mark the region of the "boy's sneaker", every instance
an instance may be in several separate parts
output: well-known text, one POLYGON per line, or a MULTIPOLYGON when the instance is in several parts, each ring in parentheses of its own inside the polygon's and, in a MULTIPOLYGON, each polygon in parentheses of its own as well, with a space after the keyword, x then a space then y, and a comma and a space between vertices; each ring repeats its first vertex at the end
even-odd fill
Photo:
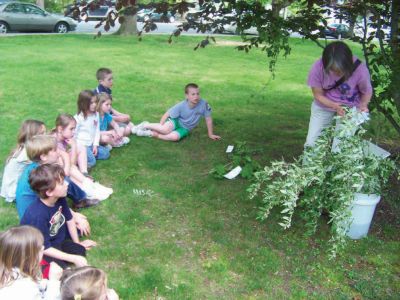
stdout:
POLYGON ((138 129, 138 126, 133 125, 131 131, 132 134, 136 134, 138 129))
POLYGON ((148 124, 150 123, 148 121, 145 121, 141 122, 141 123, 137 125, 137 131, 142 130, 147 130, 143 127, 148 124))
POLYGON ((106 194, 111 195, 113 193, 113 189, 111 188, 106 187, 101 184, 97 182, 95 182, 93 183, 95 190, 97 190, 103 192, 106 194))
POLYGON ((129 143, 130 141, 131 140, 127 137, 123 137, 122 139, 123 145, 125 145, 129 143))
POLYGON ((152 137, 152 131, 147 129, 138 129, 136 135, 139 136, 143 136, 152 137))
POLYGON ((89 199, 87 198, 80 201, 76 205, 74 202, 73 207, 75 209, 77 209, 86 208, 98 205, 100 202, 100 200, 98 199, 89 199))

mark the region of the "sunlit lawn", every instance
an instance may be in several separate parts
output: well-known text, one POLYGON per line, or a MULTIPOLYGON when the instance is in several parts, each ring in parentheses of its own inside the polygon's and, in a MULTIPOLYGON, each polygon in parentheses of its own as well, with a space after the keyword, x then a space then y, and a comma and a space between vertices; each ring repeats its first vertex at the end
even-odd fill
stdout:
MULTIPOLYGON (((3 163, 14 145, 20 123, 27 118, 42 119, 52 129, 56 115, 61 112, 75 113, 77 95, 83 89, 96 87, 95 71, 104 65, 114 71, 114 105, 118 110, 131 113, 134 123, 144 120, 158 121, 166 109, 183 98, 183 87, 188 81, 200 84, 202 96, 212 105, 216 132, 224 138, 217 143, 208 139, 204 122, 186 139, 179 143, 165 143, 149 138, 133 138, 127 147, 113 150, 111 159, 98 164, 92 173, 95 178, 114 189, 113 196, 97 207, 83 212, 89 217, 93 231, 92 238, 100 244, 88 254, 88 262, 105 270, 109 275, 109 284, 125 299, 153 299, 157 295, 165 299, 315 299, 395 299, 399 297, 399 250, 398 219, 384 217, 389 202, 378 207, 378 217, 368 238, 357 241, 349 241, 347 249, 334 261, 328 261, 327 248, 329 225, 323 224, 317 235, 311 238, 304 238, 302 222, 296 218, 294 227, 285 232, 276 224, 280 213, 275 211, 267 222, 261 223, 256 220, 258 201, 249 200, 246 190, 250 182, 239 178, 233 181, 213 179, 208 173, 216 163, 226 163, 225 146, 246 140, 248 147, 261 150, 256 158, 262 165, 283 157, 289 160, 301 153, 307 129, 311 94, 305 83, 309 67, 322 52, 316 45, 294 39, 292 54, 286 59, 279 59, 275 80, 268 71, 265 54, 255 51, 248 54, 234 50, 234 43, 227 42, 192 51, 199 39, 184 36, 169 46, 166 36, 147 36, 141 43, 134 39, 107 36, 96 40, 91 36, 67 35, 63 36, 45 36, 9 37, 0 39, 0 117, 0 158, 3 163), (146 196, 136 190, 148 191, 146 196)), ((0 230, 18 224, 15 206, 0 202, 0 230)), ((386 123, 375 121, 373 133, 383 139, 389 139, 386 123)), ((237 41, 235 37, 217 39, 237 41)))

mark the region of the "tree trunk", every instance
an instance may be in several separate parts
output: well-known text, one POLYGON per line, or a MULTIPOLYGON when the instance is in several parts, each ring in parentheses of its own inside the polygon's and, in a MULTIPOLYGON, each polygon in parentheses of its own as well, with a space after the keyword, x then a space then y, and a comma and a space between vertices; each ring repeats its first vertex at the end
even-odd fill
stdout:
POLYGON ((36 0, 36 5, 42 8, 43 10, 45 6, 44 4, 44 0, 36 0))
POLYGON ((132 15, 133 14, 124 14, 123 18, 124 20, 121 25, 117 32, 114 34, 119 35, 123 35, 127 36, 136 35, 137 33, 137 18, 136 14, 132 15))

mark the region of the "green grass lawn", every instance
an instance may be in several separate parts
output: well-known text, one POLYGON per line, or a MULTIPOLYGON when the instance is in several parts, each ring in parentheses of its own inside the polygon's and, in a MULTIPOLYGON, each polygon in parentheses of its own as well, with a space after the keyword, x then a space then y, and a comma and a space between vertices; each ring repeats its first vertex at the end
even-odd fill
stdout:
MULTIPOLYGON (((91 174, 101 182, 114 188, 113 196, 95 208, 83 211, 91 221, 92 237, 100 245, 88 253, 89 263, 103 269, 109 274, 109 285, 117 290, 122 299, 154 299, 156 295, 162 299, 352 299, 398 299, 400 293, 399 278, 399 222, 387 198, 379 207, 369 237, 358 241, 349 241, 347 249, 334 261, 328 261, 327 244, 330 226, 323 222, 316 236, 305 239, 301 220, 296 219, 291 230, 284 231, 276 224, 280 213, 276 210, 266 223, 256 221, 258 201, 249 200, 246 190, 250 182, 239 178, 233 181, 213 179, 208 173, 217 163, 226 163, 225 146, 246 140, 248 147, 260 150, 256 158, 263 165, 282 157, 290 160, 301 153, 307 131, 311 94, 305 83, 309 68, 322 51, 314 44, 297 39, 292 41, 292 54, 286 59, 280 59, 274 81, 268 70, 265 54, 255 50, 247 54, 236 51, 230 41, 192 51, 199 38, 182 37, 169 46, 166 36, 146 36, 141 43, 134 39, 110 36, 95 39, 91 36, 68 35, 64 36, 20 36, 0 38, 0 117, 0 159, 3 163, 15 143, 17 131, 22 121, 28 118, 43 120, 52 129, 57 113, 64 112, 75 113, 78 93, 84 89, 92 89, 96 86, 95 73, 99 67, 110 67, 114 72, 114 105, 119 111, 131 113, 134 122, 159 120, 165 110, 183 98, 183 86, 189 82, 197 82, 201 88, 201 94, 212 106, 216 133, 223 137, 217 142, 208 139, 204 122, 186 139, 178 143, 167 143, 149 138, 133 138, 127 147, 112 150, 111 160, 99 162, 91 174), (150 191, 145 196, 135 190, 150 191)), ((0 230, 18 224, 15 206, 0 201, 0 230)), ((377 117, 371 131, 381 139, 394 139, 388 133, 386 123, 377 117)), ((235 37, 217 39, 239 41, 235 37)))

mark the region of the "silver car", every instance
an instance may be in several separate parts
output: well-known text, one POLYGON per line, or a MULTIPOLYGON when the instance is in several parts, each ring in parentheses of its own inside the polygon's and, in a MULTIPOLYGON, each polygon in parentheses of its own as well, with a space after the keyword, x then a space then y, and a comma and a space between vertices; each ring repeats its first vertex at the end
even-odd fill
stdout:
POLYGON ((0 5, 0 34, 4 34, 10 31, 53 31, 59 33, 64 33, 75 30, 77 22, 71 18, 62 15, 52 14, 47 12, 34 4, 17 2, 8 2, 0 5))

